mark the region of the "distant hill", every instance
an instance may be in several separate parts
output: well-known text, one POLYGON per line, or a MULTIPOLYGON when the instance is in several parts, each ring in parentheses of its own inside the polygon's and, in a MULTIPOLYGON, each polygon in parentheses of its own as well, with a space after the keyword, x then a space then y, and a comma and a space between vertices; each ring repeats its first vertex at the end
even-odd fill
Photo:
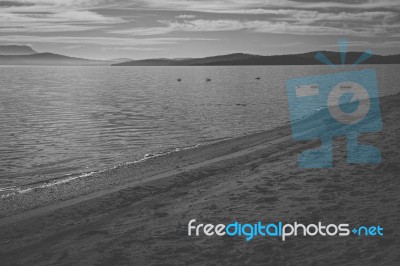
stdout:
POLYGON ((129 62, 133 60, 129 58, 116 58, 114 59, 104 60, 111 63, 109 64, 115 64, 129 62))
MULTIPOLYGON (((315 59, 316 52, 312 52, 300 54, 280 55, 267 56, 239 53, 199 58, 180 58, 172 59, 162 58, 139 60, 134 60, 127 58, 122 58, 107 60, 92 60, 67 56, 51 53, 38 53, 28 46, 20 45, 0 45, 0 65, 37 65, 60 66, 105 66, 109 65, 116 66, 223 66, 246 65, 321 65, 322 63, 315 59)), ((380 56, 382 55, 374 55, 362 64, 400 64, 400 55, 380 56)), ((322 51, 334 64, 341 64, 340 52, 322 51)), ((346 64, 352 64, 363 54, 360 52, 350 52, 346 54, 346 64)))
MULTIPOLYGON (((315 59, 315 54, 318 52, 309 52, 309 53, 285 55, 279 55, 267 56, 237 53, 233 54, 216 56, 202 58, 180 59, 182 60, 170 59, 157 59, 135 60, 123 63, 113 64, 113 66, 212 66, 245 65, 322 65, 322 63, 315 59)), ((373 55, 372 57, 363 62, 363 64, 400 64, 400 55, 393 55, 387 56, 373 55)), ((340 52, 324 51, 323 53, 335 64, 341 64, 340 52)), ((346 64, 352 64, 364 53, 358 52, 350 52, 346 54, 346 64)))
POLYGON ((35 54, 38 53, 31 48, 31 47, 23 45, 0 45, 0 55, 28 55, 35 54))
POLYGON ((86 66, 97 65, 109 65, 114 62, 90 60, 79 58, 65 56, 52 53, 34 53, 36 54, 24 55, 0 55, 0 65, 37 65, 60 66, 83 66, 88 65, 86 66))

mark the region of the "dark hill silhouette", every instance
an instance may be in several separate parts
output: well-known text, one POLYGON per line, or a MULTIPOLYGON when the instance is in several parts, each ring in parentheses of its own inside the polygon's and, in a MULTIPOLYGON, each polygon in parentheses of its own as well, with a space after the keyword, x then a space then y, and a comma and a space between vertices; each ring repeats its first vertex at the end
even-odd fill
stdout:
MULTIPOLYGON (((28 46, 8 45, 0 46, 0 65, 34 65, 65 66, 83 65, 94 66, 98 65, 127 66, 223 66, 246 65, 321 65, 322 63, 315 59, 316 52, 312 52, 300 54, 280 55, 267 56, 238 53, 200 58, 186 58, 168 59, 164 58, 137 60, 126 59, 98 60, 92 60, 72 57, 51 53, 38 53, 28 46)), ((388 56, 374 55, 362 64, 400 64, 400 55, 390 55, 388 56)), ((335 64, 341 64, 340 53, 329 51, 322 52, 335 64)), ((363 54, 360 52, 350 52, 346 54, 346 64, 352 64, 363 54)))
POLYGON ((114 64, 128 62, 133 60, 129 58, 112 58, 114 59, 105 60, 111 63, 109 64, 114 64))
MULTIPOLYGON (((196 58, 179 60, 171 59, 157 59, 135 60, 117 64, 113 64, 113 66, 208 66, 248 65, 321 65, 324 64, 315 59, 315 54, 318 52, 309 52, 309 53, 285 55, 264 56, 239 53, 201 58, 196 58)), ((400 55, 380 56, 382 55, 373 55, 372 57, 363 62, 363 64, 400 64, 400 55)), ((341 64, 340 52, 324 51, 323 53, 335 64, 341 64)), ((352 64, 364 53, 360 52, 348 52, 346 55, 346 64, 352 64)))
POLYGON ((0 55, 28 55, 35 54, 38 53, 31 48, 31 47, 23 45, 0 45, 0 55))
POLYGON ((113 62, 91 60, 79 58, 65 56, 52 53, 35 53, 37 54, 25 55, 0 55, 0 65, 41 65, 60 66, 67 65, 65 66, 84 65, 109 65, 113 62))

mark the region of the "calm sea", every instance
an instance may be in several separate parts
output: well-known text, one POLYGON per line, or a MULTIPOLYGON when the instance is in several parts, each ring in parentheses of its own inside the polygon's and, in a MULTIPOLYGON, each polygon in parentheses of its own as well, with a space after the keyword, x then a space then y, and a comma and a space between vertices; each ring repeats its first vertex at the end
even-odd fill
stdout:
MULTIPOLYGON (((288 121, 288 111, 284 81, 289 78, 335 72, 327 66, 236 66, 232 67, 0 67, 0 189, 110 168, 123 163, 135 161, 147 155, 175 149, 209 141, 272 128, 288 121)), ((380 96, 400 92, 400 65, 360 66, 377 70, 380 96)), ((350 70, 346 67, 337 71, 350 70)))

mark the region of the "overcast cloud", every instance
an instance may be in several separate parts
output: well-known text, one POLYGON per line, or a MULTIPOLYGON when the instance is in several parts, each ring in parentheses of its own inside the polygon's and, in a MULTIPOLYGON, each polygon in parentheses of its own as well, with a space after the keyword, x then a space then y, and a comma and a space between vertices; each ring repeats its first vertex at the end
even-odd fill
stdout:
POLYGON ((319 1, 234 0, 217 1, 205 0, 137 0, 133 1, 123 0, 112 1, 106 0, 28 0, 0 1, 0 43, 5 44, 27 44, 39 51, 48 51, 75 56, 104 59, 118 57, 144 58, 155 57, 189 57, 242 52, 260 54, 277 54, 306 52, 312 50, 333 49, 337 39, 345 37, 351 42, 353 50, 364 50, 371 47, 376 53, 385 54, 400 53, 399 41, 400 33, 400 1, 396 0, 319 1))

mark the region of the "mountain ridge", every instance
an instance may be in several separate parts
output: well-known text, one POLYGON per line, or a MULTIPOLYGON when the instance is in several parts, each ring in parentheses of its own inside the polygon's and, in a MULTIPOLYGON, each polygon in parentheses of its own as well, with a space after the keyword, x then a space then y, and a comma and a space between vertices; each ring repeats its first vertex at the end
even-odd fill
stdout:
POLYGON ((102 66, 100 65, 107 66, 113 63, 110 61, 93 60, 66 56, 48 52, 38 53, 27 55, 0 55, 0 65, 32 65, 55 66, 86 66, 97 65, 102 66))
MULTIPOLYGON (((193 58, 185 60, 163 59, 154 59, 134 60, 127 62, 116 64, 112 64, 112 66, 218 66, 251 65, 322 65, 324 64, 314 58, 317 52, 318 51, 309 52, 300 54, 276 55, 272 55, 268 56, 239 53, 199 58, 193 58)), ((361 64, 400 64, 400 55, 391 55, 385 56, 377 55, 373 55, 361 64)), ((332 51, 323 51, 327 58, 335 65, 341 65, 341 53, 332 51)), ((364 53, 360 52, 348 52, 346 55, 346 60, 345 64, 354 64, 359 57, 364 53)))
POLYGON ((0 55, 11 55, 9 56, 16 55, 27 55, 36 54, 37 52, 30 47, 26 45, 0 45, 0 55))
MULTIPOLYGON (((55 66, 152 66, 234 66, 257 65, 324 65, 315 58, 317 51, 297 54, 275 55, 259 55, 244 53, 236 53, 198 58, 175 58, 171 59, 165 58, 154 58, 150 59, 134 60, 127 58, 122 58, 106 60, 95 60, 73 57, 47 52, 38 53, 28 46, 24 45, 0 45, 0 65, 32 65, 55 66)), ((373 55, 361 64, 400 64, 400 54, 383 56, 381 55, 373 55)), ((341 65, 341 53, 332 51, 321 51, 334 65, 341 65)), ((345 64, 353 64, 364 53, 360 52, 348 52, 346 55, 346 60, 345 64)))

